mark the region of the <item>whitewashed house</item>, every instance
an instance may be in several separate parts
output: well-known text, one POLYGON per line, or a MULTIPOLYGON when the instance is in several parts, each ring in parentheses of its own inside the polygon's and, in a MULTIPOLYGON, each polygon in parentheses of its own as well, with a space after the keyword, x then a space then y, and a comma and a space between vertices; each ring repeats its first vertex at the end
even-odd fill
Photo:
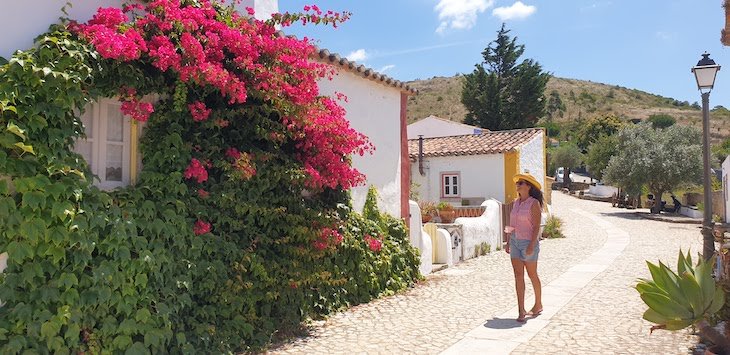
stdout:
POLYGON ((431 115, 408 125, 407 127, 408 133, 408 139, 417 139, 420 135, 424 138, 451 136, 473 134, 480 134, 489 130, 484 128, 468 125, 431 115))
MULTIPOLYGON (((353 165, 367 177, 366 185, 351 190, 355 208, 362 209, 369 185, 373 185, 379 190, 382 210, 394 216, 408 217, 409 169, 406 127, 406 105, 408 95, 415 94, 415 90, 400 82, 324 50, 319 50, 311 59, 333 65, 338 73, 333 80, 320 80, 320 94, 334 96, 336 92, 348 96, 348 102, 340 102, 347 111, 346 117, 353 128, 369 137, 376 149, 373 155, 353 157, 353 165)), ((140 170, 137 140, 143 127, 119 112, 120 104, 115 100, 101 99, 88 109, 82 118, 87 127, 88 140, 78 143, 76 149, 87 158, 99 180, 100 188, 110 189, 134 183, 140 170)), ((0 37, 0 56, 8 58, 17 50, 31 48, 35 37, 48 30, 49 25, 59 22, 66 0, 26 0, 6 2, 0 14, 0 31, 5 34, 0 37)), ((89 1, 71 0, 72 6, 67 7, 69 18, 82 22, 89 20, 99 7, 121 7, 124 0, 103 0, 89 1)), ((265 19, 278 10, 278 0, 245 0, 236 6, 244 14, 246 6, 254 8, 257 17, 265 19)))
POLYGON ((543 128, 530 128, 504 131, 491 131, 483 133, 409 140, 409 155, 411 163, 411 179, 422 201, 447 202, 456 205, 479 205, 485 200, 494 199, 503 203, 512 201, 517 195, 512 177, 518 173, 530 173, 545 186, 546 178, 546 136, 543 128))

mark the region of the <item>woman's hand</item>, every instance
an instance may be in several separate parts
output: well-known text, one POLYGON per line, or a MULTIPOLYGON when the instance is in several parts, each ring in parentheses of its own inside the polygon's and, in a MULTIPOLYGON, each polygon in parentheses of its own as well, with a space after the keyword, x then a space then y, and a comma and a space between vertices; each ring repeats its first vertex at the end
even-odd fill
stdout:
POLYGON ((534 242, 530 242, 526 250, 526 256, 531 256, 534 252, 535 245, 534 242))

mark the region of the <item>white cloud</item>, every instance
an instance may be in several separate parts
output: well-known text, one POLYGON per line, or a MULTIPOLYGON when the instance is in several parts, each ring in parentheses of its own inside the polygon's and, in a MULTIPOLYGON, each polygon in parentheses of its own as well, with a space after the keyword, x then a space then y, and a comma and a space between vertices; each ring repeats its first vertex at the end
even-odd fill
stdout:
POLYGON ((501 7, 495 8, 492 12, 493 15, 499 18, 504 21, 515 19, 523 19, 528 17, 536 11, 536 7, 532 5, 526 5, 520 1, 516 1, 514 4, 508 7, 501 7))
POLYGON ((440 0, 433 10, 438 11, 438 17, 441 22, 435 32, 440 34, 444 32, 448 29, 468 29, 473 27, 476 23, 477 15, 485 11, 489 8, 493 6, 494 0, 440 0))
POLYGON ((656 32, 656 35, 659 39, 667 41, 668 40, 672 39, 672 37, 670 33, 661 31, 656 32))
POLYGON ((378 71, 378 72, 383 73, 391 69, 395 68, 395 65, 391 64, 387 65, 386 65, 379 70, 378 71))
POLYGON ((367 52, 363 49, 359 49, 349 53, 346 57, 347 59, 351 61, 360 62, 365 61, 368 57, 369 56, 367 52))

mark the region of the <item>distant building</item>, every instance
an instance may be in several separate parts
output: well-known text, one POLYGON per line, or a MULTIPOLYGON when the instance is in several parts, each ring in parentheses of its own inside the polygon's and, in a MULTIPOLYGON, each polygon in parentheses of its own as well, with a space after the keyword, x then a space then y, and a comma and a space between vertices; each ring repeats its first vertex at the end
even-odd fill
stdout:
POLYGON ((411 163, 411 180, 422 201, 447 202, 457 205, 478 205, 485 200, 491 198, 507 203, 517 197, 513 176, 518 173, 530 173, 546 188, 546 136, 543 128, 530 128, 504 131, 489 131, 483 133, 409 140, 409 156, 411 163))
POLYGON ((471 134, 480 134, 490 130, 479 127, 469 125, 441 118, 432 115, 430 116, 408 125, 407 127, 408 135, 408 139, 417 139, 421 135, 425 138, 441 137, 462 135, 471 134))

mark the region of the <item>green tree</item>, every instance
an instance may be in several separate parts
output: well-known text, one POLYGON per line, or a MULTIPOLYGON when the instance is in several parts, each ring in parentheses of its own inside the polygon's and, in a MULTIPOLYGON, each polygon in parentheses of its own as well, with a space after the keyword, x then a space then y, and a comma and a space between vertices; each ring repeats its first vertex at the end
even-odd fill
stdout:
POLYGON ((593 177, 599 180, 603 179, 604 171, 608 164, 611 157, 617 153, 617 145, 618 141, 616 135, 605 136, 607 135, 602 135, 594 142, 589 146, 585 161, 586 166, 593 177))
POLYGON ((717 164, 712 165, 721 165, 724 161, 730 154, 730 139, 726 139, 718 146, 713 146, 711 150, 712 150, 712 154, 715 158, 717 164))
POLYGON ((516 43, 517 37, 511 38, 504 24, 498 32, 497 39, 489 44, 482 53, 484 59, 482 63, 476 64, 473 72, 465 75, 461 100, 468 111, 464 123, 482 127, 492 130, 500 130, 530 127, 534 126, 538 119, 545 115, 545 101, 543 97, 546 84, 550 77, 549 73, 543 71, 541 65, 531 59, 525 59, 518 63, 519 59, 525 51, 524 46, 516 43))
POLYGON ((603 135, 609 136, 617 132, 623 124, 615 115, 610 114, 605 116, 597 116, 590 119, 577 130, 576 135, 576 143, 581 150, 586 151, 591 144, 599 137, 603 135))
POLYGON ((553 119, 556 112, 558 116, 563 117, 563 113, 565 112, 566 108, 557 90, 552 90, 549 95, 546 108, 547 117, 551 120, 553 119))
POLYGON ((671 126, 675 124, 676 120, 673 116, 666 114, 653 114, 646 120, 651 123, 653 127, 658 129, 661 128, 666 128, 671 126))
POLYGON ((573 144, 563 144, 552 151, 551 162, 554 167, 562 167, 565 169, 563 174, 564 182, 569 187, 572 182, 570 176, 571 169, 580 165, 583 161, 584 157, 579 148, 573 144))
MULTIPOLYGON (((630 193, 638 195, 645 184, 659 202, 664 192, 671 191, 683 184, 699 183, 701 179, 702 168, 700 131, 691 127, 675 125, 661 130, 655 130, 649 122, 623 128, 617 135, 618 143, 618 153, 611 158, 604 172, 604 177, 607 182, 627 189, 630 193)), ((661 204, 657 205, 651 212, 658 213, 661 204)))

